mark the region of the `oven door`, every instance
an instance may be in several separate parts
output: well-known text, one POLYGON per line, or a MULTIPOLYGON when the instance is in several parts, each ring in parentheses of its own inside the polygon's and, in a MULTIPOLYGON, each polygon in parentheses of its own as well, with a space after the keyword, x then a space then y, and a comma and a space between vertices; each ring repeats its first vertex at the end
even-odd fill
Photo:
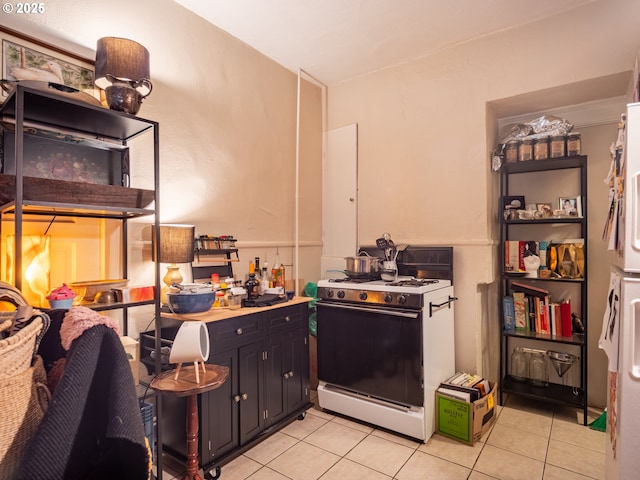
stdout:
POLYGON ((320 300, 316 303, 317 314, 318 379, 327 383, 357 393, 406 406, 422 406, 424 399, 422 377, 422 310, 408 310, 377 306, 341 303, 320 300))

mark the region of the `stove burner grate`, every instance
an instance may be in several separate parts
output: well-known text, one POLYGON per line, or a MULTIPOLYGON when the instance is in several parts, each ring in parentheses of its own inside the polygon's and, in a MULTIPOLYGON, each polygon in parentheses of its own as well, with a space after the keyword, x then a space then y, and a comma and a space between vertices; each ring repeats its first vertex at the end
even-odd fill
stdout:
POLYGON ((375 278, 371 277, 361 277, 357 278, 345 277, 346 278, 329 279, 329 282, 340 283, 346 283, 344 282, 353 283, 366 283, 375 280, 375 278))
POLYGON ((439 280, 431 279, 411 279, 407 280, 400 280, 392 282, 387 283, 386 285, 391 286, 409 286, 418 287, 432 284, 439 283, 439 280))

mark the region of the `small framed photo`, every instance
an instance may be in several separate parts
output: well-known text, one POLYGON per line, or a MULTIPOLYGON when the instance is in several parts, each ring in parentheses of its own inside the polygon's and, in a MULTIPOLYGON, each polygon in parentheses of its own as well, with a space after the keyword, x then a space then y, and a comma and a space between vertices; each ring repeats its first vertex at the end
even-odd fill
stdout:
POLYGON ((525 196, 503 196, 503 210, 516 210, 525 209, 525 196))
POLYGON ((553 215, 553 208, 551 204, 549 203, 537 203, 536 205, 536 209, 542 217, 549 217, 553 215))
POLYGON ((559 197, 559 203, 558 208, 563 211, 566 215, 582 217, 582 211, 581 200, 580 195, 576 197, 559 197))

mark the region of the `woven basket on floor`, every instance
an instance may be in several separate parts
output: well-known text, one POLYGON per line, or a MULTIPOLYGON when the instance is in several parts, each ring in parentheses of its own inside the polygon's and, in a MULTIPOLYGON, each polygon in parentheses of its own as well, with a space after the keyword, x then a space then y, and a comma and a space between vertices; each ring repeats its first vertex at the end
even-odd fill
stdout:
POLYGON ((32 365, 36 343, 36 339, 43 327, 43 321, 41 317, 35 317, 29 324, 13 335, 3 340, 0 340, 0 380, 12 377, 29 369, 32 365))
POLYGON ((12 478, 15 474, 26 448, 36 431, 48 406, 50 394, 47 384, 46 374, 41 357, 37 356, 33 366, 16 375, 9 378, 0 379, 0 405, 2 405, 2 419, 0 423, 0 479, 12 478))

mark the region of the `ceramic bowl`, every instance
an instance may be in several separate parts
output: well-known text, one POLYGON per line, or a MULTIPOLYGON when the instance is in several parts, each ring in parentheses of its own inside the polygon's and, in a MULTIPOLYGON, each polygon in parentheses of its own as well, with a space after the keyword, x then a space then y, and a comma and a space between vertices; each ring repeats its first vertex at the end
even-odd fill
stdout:
POLYGON ((215 292, 211 291, 206 292, 196 293, 187 292, 175 293, 167 293, 167 298, 169 309, 174 313, 196 313, 208 311, 212 306, 215 300, 215 292))
POLYGON ((68 299, 54 300, 48 300, 51 309, 70 309, 73 303, 74 299, 75 298, 66 298, 68 299))

